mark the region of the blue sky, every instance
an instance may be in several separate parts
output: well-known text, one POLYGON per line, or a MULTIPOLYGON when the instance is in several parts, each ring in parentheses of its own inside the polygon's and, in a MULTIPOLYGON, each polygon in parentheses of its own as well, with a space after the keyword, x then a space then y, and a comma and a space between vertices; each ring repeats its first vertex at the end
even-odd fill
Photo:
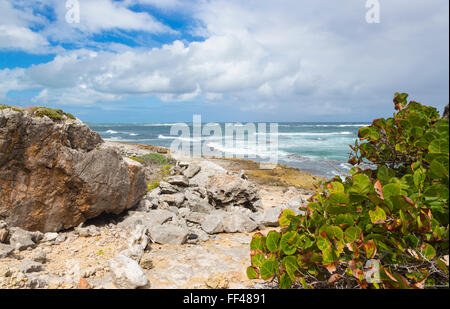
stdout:
POLYGON ((167 122, 192 121, 192 114, 201 114, 204 121, 366 121, 392 114, 392 97, 396 91, 409 92, 410 98, 442 110, 449 100, 449 0, 380 0, 380 23, 366 23, 366 0, 321 1, 291 0, 270 1, 266 0, 120 0, 42 0, 38 1, 0 0, 0 103, 18 106, 42 105, 64 109, 89 122, 167 122), (80 23, 69 23, 65 17, 74 4, 79 4, 80 23))

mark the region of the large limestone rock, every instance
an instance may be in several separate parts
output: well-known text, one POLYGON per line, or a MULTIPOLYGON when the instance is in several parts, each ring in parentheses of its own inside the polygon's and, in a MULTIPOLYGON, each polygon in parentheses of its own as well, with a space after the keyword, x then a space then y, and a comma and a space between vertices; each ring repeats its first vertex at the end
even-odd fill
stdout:
POLYGON ((18 226, 27 230, 48 232, 57 231, 75 226, 102 213, 112 213, 117 214, 136 205, 146 192, 145 174, 141 165, 133 160, 124 160, 116 149, 106 146, 98 134, 92 131, 79 120, 54 121, 47 117, 34 117, 27 112, 19 112, 4 108, 0 113, 0 219, 4 219, 13 226, 18 226))
POLYGON ((254 210, 258 207, 258 203, 260 199, 256 185, 249 181, 236 176, 228 175, 216 175, 211 177, 209 182, 206 187, 210 203, 217 208, 229 206, 239 206, 248 208, 254 210))

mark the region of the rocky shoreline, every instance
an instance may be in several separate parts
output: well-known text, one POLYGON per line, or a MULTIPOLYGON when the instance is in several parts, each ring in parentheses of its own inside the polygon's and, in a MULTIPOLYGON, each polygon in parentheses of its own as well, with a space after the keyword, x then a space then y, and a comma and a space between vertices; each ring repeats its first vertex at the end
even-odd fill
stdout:
MULTIPOLYGON (((96 152, 106 152, 117 158, 117 166, 128 166, 123 172, 130 180, 127 187, 122 186, 120 190, 141 192, 143 177, 149 189, 136 201, 120 203, 121 210, 104 210, 92 216, 84 216, 82 222, 75 226, 69 219, 66 228, 36 229, 25 230, 27 225, 19 227, 0 214, 0 288, 188 288, 266 288, 274 286, 261 280, 248 280, 245 271, 250 262, 250 239, 255 232, 277 228, 279 215, 282 210, 288 208, 299 214, 311 191, 296 187, 280 184, 260 184, 249 178, 244 167, 241 171, 235 161, 230 169, 230 160, 214 158, 192 158, 177 154, 168 154, 164 149, 140 145, 100 141, 90 151, 80 150, 85 155, 92 156, 96 152), (160 158, 170 160, 170 164, 155 165, 146 159, 159 153, 160 158)), ((7 135, 12 126, 11 115, 28 119, 29 115, 15 115, 22 112, 0 110, 0 137, 7 135)), ((49 126, 59 126, 63 137, 68 124, 50 123, 51 119, 44 117, 31 122, 43 121, 49 126)), ((97 172, 115 167, 110 165, 102 166, 98 163, 92 170, 94 180, 100 177, 97 172)), ((8 140, 4 138, 0 148, 0 156, 15 148, 7 144, 8 140)), ((24 136, 28 137, 30 132, 25 130, 24 136)), ((6 191, 2 181, 2 194, 6 191)), ((109 170, 109 177, 116 177, 109 170)), ((2 208, 8 202, 4 198, 2 208)), ((46 215, 42 211, 38 218, 46 215)))

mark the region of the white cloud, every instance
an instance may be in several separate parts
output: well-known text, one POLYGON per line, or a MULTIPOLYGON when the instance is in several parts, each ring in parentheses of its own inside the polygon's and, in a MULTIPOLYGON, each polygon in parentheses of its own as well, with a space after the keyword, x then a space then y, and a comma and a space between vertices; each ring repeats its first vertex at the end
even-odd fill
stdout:
POLYGON ((98 0, 94 1, 90 0, 80 0, 80 23, 71 25, 83 31, 94 33, 99 33, 100 31, 113 29, 136 30, 140 30, 153 33, 170 32, 175 32, 169 27, 164 25, 148 14, 144 12, 134 12, 123 6, 123 4, 109 0, 98 0))
MULTIPOLYGON (((133 96, 145 97, 156 96, 164 101, 189 101, 199 97, 216 101, 225 100, 238 106, 240 111, 253 112, 260 110, 290 116, 297 114, 326 115, 367 112, 371 113, 375 109, 385 109, 395 91, 419 92, 419 97, 430 99, 448 97, 448 11, 417 1, 398 0, 382 3, 382 24, 370 25, 365 22, 365 6, 361 1, 351 0, 345 2, 327 1, 261 1, 213 0, 191 2, 188 9, 199 26, 191 31, 205 35, 205 41, 186 43, 178 41, 153 49, 124 47, 118 44, 112 48, 94 53, 86 49, 61 52, 53 61, 20 71, 0 72, 0 95, 10 89, 16 89, 20 79, 23 87, 43 89, 35 101, 63 104, 90 104, 124 100, 133 96), (5 78, 12 78, 16 81, 5 83, 5 78)), ((119 3, 108 0, 81 1, 81 24, 76 28, 84 33, 94 33, 109 29, 139 29, 150 32, 171 31, 148 14, 133 12, 126 7, 134 3, 148 4, 167 9, 178 9, 182 4, 178 1, 132 0, 119 3)), ((73 40, 78 35, 74 28, 58 21, 60 29, 54 25, 44 31, 45 35, 73 40)), ((448 0, 433 0, 434 4, 448 7, 448 0)), ((59 17, 61 7, 56 6, 59 17)))
POLYGON ((39 34, 30 30, 25 27, 19 27, 11 25, 0 25, 0 49, 19 49, 34 52, 38 49, 48 46, 47 40, 39 34))

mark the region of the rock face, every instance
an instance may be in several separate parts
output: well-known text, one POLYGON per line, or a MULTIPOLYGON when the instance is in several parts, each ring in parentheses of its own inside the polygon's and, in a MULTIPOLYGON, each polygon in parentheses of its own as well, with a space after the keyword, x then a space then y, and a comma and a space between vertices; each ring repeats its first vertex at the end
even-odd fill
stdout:
POLYGON ((249 181, 236 176, 226 175, 212 176, 207 186, 208 196, 211 204, 216 207, 235 206, 240 206, 256 210, 254 205, 259 199, 257 187, 249 181))
POLYGON ((119 255, 113 259, 109 260, 109 266, 115 283, 119 288, 126 289, 131 289, 142 288, 148 286, 149 284, 148 280, 143 271, 140 267, 137 262, 132 259, 122 255, 119 255))
POLYGON ((57 231, 75 226, 102 213, 112 213, 117 214, 136 205, 146 193, 145 173, 139 163, 131 160, 124 160, 116 149, 106 146, 98 134, 92 131, 79 120, 54 121, 47 117, 33 117, 27 112, 19 112, 8 109, 0 110, 0 216, 13 226, 17 226, 27 230, 47 232, 57 231))

